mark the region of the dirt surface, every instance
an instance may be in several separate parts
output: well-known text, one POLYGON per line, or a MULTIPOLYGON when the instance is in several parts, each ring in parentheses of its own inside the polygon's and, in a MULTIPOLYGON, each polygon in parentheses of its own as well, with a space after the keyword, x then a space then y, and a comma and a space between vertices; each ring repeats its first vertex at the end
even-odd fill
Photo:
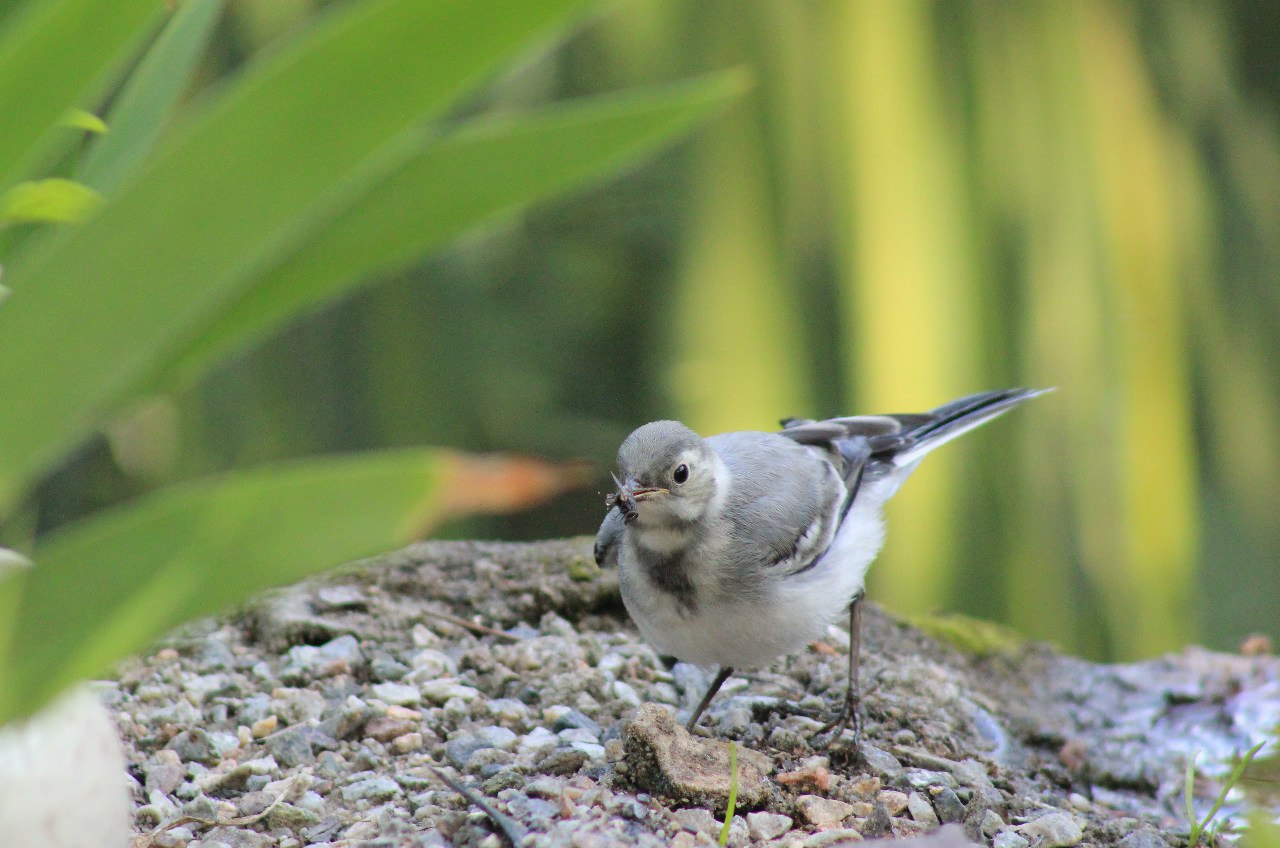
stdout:
POLYGON ((1181 795, 1186 758, 1199 752, 1198 802, 1207 810, 1231 755, 1275 734, 1280 708, 1280 660, 1198 650, 1132 665, 1094 665, 1036 646, 1009 644, 978 654, 958 650, 869 606, 863 633, 864 728, 815 749, 809 739, 842 698, 847 638, 836 629, 805 653, 729 679, 692 738, 679 726, 708 683, 707 671, 665 662, 640 640, 621 607, 615 574, 594 567, 589 538, 533 544, 425 543, 329 577, 276 593, 242 614, 192 626, 100 688, 125 738, 134 790, 138 846, 452 845, 712 845, 719 836, 730 785, 727 742, 734 740, 739 767, 737 808, 728 830, 728 845, 828 846, 877 837, 914 836, 953 823, 973 843, 1009 848, 1091 845, 1154 848, 1186 844, 1181 795))

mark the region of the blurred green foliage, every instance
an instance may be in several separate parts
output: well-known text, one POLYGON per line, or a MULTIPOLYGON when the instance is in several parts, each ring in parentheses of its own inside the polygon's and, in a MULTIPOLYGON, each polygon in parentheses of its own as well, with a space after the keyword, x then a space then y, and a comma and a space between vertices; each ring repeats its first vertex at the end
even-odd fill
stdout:
POLYGON ((187 481, 152 477, 146 494, 110 508, 84 510, 54 527, 41 527, 51 479, 92 479, 92 465, 74 454, 77 446, 108 430, 121 469, 161 471, 178 443, 163 432, 171 403, 219 361, 266 336, 301 311, 315 308, 463 233, 557 191, 579 186, 652 150, 740 92, 742 75, 731 71, 662 87, 574 100, 538 110, 466 110, 467 99, 500 69, 568 31, 591 4, 586 0, 528 0, 514 7, 499 0, 373 0, 333 4, 193 94, 187 87, 224 13, 224 0, 187 0, 166 13, 157 3, 119 4, 122 17, 102 26, 99 0, 30 0, 0 17, 0 105, 13 106, 0 147, 0 252, 8 286, 0 296, 0 540, 30 556, 0 546, 0 724, 30 714, 64 687, 98 672, 185 620, 218 611, 262 589, 404 543, 454 516, 522 509, 581 483, 581 466, 416 447, 228 470, 187 481), (41 69, 51 56, 67 64, 41 69))
MULTIPOLYGON (((456 111, 500 116, 556 100, 743 63, 757 82, 750 96, 679 148, 611 183, 509 218, 428 261, 378 268, 379 284, 312 313, 200 378, 154 394, 45 478, 25 517, 37 533, 129 495, 217 470, 334 450, 429 443, 595 459, 603 492, 614 449, 632 427, 658 417, 680 417, 699 430, 773 427, 781 416, 920 411, 972 391, 1013 385, 1056 386, 1060 390, 933 456, 891 506, 888 547, 871 572, 871 597, 907 613, 961 610, 1097 658, 1148 655, 1197 640, 1230 650, 1250 631, 1274 631, 1280 591, 1280 371, 1274 359, 1280 342, 1280 39, 1280 6, 1250 2, 850 2, 846 0, 628 0, 549 54, 528 61, 456 111)), ((220 84, 246 57, 316 13, 312 3, 234 1, 189 96, 220 84)), ((603 499, 592 491, 499 523, 458 523, 452 532, 525 538, 595 531, 603 499)))

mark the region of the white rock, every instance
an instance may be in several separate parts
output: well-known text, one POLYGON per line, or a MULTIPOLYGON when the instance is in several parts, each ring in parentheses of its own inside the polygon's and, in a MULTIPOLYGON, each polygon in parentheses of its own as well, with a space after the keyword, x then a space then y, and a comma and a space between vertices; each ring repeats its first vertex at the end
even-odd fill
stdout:
POLYGON ((124 779, 125 761, 113 722, 88 687, 80 687, 59 698, 33 718, 0 728, 0 830, 6 845, 52 848, 123 848, 131 841, 131 804, 124 779))
POLYGON ((766 841, 776 838, 791 829, 793 821, 791 817, 780 814, 765 812, 752 812, 745 817, 751 837, 758 840, 766 841))

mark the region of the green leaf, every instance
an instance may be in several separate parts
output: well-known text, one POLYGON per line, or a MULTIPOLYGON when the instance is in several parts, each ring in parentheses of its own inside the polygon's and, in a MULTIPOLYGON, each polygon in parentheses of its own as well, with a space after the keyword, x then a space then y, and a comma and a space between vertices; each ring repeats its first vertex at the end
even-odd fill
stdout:
POLYGON ((163 5, 155 0, 33 0, 11 16, 0 35, 0 115, 4 115, 4 131, 0 133, 0 190, 17 182, 39 162, 46 138, 68 111, 89 101, 128 57, 149 29, 149 23, 163 12, 163 5))
POLYGON ((21 183, 12 187, 0 197, 0 226, 22 223, 42 222, 51 223, 78 223, 84 221, 101 206, 103 200, 100 194, 85 185, 62 178, 49 178, 43 180, 21 183))
POLYGON ((180 622, 217 612, 261 589, 294 581, 306 575, 403 544, 446 518, 473 512, 520 509, 582 481, 572 470, 518 458, 471 457, 446 451, 418 449, 296 462, 175 486, 69 526, 40 541, 33 554, 34 569, 13 569, 0 578, 0 601, 17 607, 16 615, 0 615, 16 638, 0 658, 0 723, 29 712, 75 680, 105 672, 117 660, 140 649, 180 622))
POLYGON ((153 149, 176 103, 188 84, 196 64, 203 52, 225 5, 223 0, 184 0, 127 80, 110 111, 111 135, 97 141, 87 152, 78 175, 81 181, 109 194, 140 164, 153 149))
POLYGON ((436 0, 369 0, 336 7, 289 45, 250 65, 235 83, 214 92, 162 146, 148 166, 85 225, 41 242, 7 278, 12 294, 0 314, 0 395, 7 400, 0 418, 0 511, 36 476, 97 425, 262 271, 314 229, 313 220, 330 216, 403 154, 406 130, 443 111, 531 40, 552 33, 583 0, 436 0))
POLYGON ((478 119, 439 140, 425 136, 415 154, 327 225, 316 237, 269 272, 205 330, 174 364, 170 378, 191 380, 217 358, 262 337, 301 310, 327 301, 380 273, 409 262, 475 226, 513 212, 535 200, 579 186, 651 152, 744 90, 744 76, 730 71, 685 84, 578 100, 525 115, 478 119))
POLYGON ((83 109, 73 108, 64 115, 61 121, 62 126, 82 130, 96 134, 104 134, 108 132, 108 126, 100 117, 83 109))

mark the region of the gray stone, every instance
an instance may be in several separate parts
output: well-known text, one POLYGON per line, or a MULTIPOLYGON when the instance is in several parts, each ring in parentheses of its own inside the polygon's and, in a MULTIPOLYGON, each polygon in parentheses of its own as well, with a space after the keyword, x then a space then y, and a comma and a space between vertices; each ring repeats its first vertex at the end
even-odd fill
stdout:
POLYGON ((181 760, 185 762, 198 762, 208 765, 214 765, 221 759, 213 742, 205 731, 199 728, 181 731, 169 741, 166 747, 178 754, 181 760))
POLYGON ((1155 831, 1148 829, 1141 829, 1132 832, 1122 838, 1118 843, 1119 848, 1168 848, 1166 841, 1155 831))
POLYGON ((944 823, 958 823, 964 821, 966 812, 965 806, 960 800, 955 791, 948 787, 943 787, 935 792, 930 791, 933 796, 933 804, 939 819, 944 823))
POLYGON ((767 812, 754 812, 747 815, 746 819, 750 836, 754 839, 765 841, 775 839, 790 830, 793 824, 792 818, 785 815, 767 812))
POLYGON ((210 842, 219 842, 231 848, 272 848, 277 842, 272 836, 243 828, 229 827, 216 827, 203 836, 202 843, 206 845, 210 842))
POLYGON ((1079 844, 1083 837, 1082 829, 1070 813, 1060 811, 1043 816, 1018 827, 1018 832, 1035 844, 1039 848, 1067 848, 1079 844))
POLYGON ((939 819, 928 799, 917 792, 912 792, 908 797, 907 808, 913 820, 922 824, 930 826, 935 826, 939 824, 939 819))
POLYGON ((592 735, 593 741, 599 738, 601 730, 598 723, 577 709, 571 708, 555 719, 552 729, 557 732, 574 728, 586 730, 592 735))
POLYGON ((880 775, 889 783, 903 773, 903 768, 899 760, 892 754, 867 742, 862 742, 859 746, 859 752, 871 771, 880 775))
POLYGON ((993 839, 992 848, 1028 848, 1031 842, 1011 829, 998 832, 993 839))
POLYGON ((979 829, 982 835, 990 840, 999 830, 1005 826, 1005 821, 995 812, 989 809, 984 812, 979 825, 979 829))
POLYGON ((422 696, 421 691, 415 686, 393 682, 385 682, 370 686, 370 696, 389 704, 403 706, 415 705, 421 702, 422 696))
MULTIPOLYGON (((401 789, 394 779, 383 775, 364 776, 342 788, 341 795, 344 800, 351 801, 363 799, 371 801, 386 801, 401 795, 401 789)), ((357 773, 363 775, 367 773, 357 773)))
POLYGON ((863 838, 861 832, 855 829, 834 829, 820 832, 808 837, 801 845, 805 848, 836 848, 836 846, 844 846, 862 842, 863 838))

